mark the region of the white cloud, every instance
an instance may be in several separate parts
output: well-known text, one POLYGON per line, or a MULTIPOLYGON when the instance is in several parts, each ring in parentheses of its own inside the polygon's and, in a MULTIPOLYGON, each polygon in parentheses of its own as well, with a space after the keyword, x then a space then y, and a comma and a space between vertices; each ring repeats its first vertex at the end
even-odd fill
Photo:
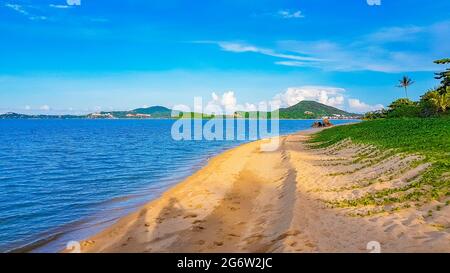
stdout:
MULTIPOLYGON (((320 86, 303 86, 299 87, 290 87, 285 91, 276 95, 269 101, 262 101, 258 103, 248 103, 238 104, 235 92, 229 91, 222 94, 212 93, 211 98, 205 105, 203 112, 209 114, 231 114, 237 111, 272 111, 281 108, 285 108, 306 100, 310 101, 314 101, 351 112, 360 113, 382 109, 384 106, 380 104, 370 105, 356 98, 351 98, 347 99, 345 95, 346 90, 338 87, 320 86)), ((174 109, 186 111, 192 111, 185 105, 176 105, 174 109)))
POLYGON ((66 3, 67 1, 67 5, 72 6, 80 6, 81 4, 81 0, 67 0, 66 3))
POLYGON ((272 50, 271 49, 261 48, 251 45, 235 42, 201 42, 204 43, 214 43, 219 45, 222 50, 237 53, 252 52, 279 58, 292 60, 299 61, 320 61, 322 60, 314 57, 297 55, 280 53, 272 50))
POLYGON ((245 52, 260 52, 260 48, 259 50, 258 48, 253 46, 230 42, 218 42, 218 45, 225 51, 240 53, 245 52))
POLYGON ((7 7, 14 10, 15 11, 22 14, 27 15, 29 14, 24 8, 22 5, 16 4, 7 3, 6 2, 5 7, 7 7))
POLYGON ((31 110, 31 106, 27 105, 23 108, 28 111, 29 110, 31 110))
POLYGON ((286 66, 299 67, 303 67, 311 65, 311 64, 307 62, 293 61, 278 61, 274 64, 286 66))
POLYGON ((297 66, 302 67, 307 66, 320 68, 324 70, 337 71, 371 71, 391 73, 418 71, 435 71, 437 67, 433 63, 434 58, 439 58, 437 53, 436 57, 430 56, 432 52, 400 51, 384 48, 383 46, 362 42, 346 44, 337 43, 326 41, 315 41, 311 42, 297 41, 285 41, 279 43, 281 47, 288 51, 301 53, 321 59, 326 60, 321 62, 298 63, 292 62, 278 62, 279 65, 297 66))
POLYGON ((426 31, 426 27, 412 26, 405 27, 393 27, 383 28, 365 37, 365 40, 372 42, 378 43, 401 42, 412 41, 416 39, 420 33, 426 31))
POLYGON ((234 94, 234 92, 230 91, 231 92, 226 92, 222 95, 221 104, 226 108, 232 108, 236 106, 237 102, 237 100, 234 94))
POLYGON ((285 92, 278 94, 273 98, 272 103, 279 106, 281 108, 292 106, 302 101, 307 100, 314 101, 340 109, 344 109, 350 112, 363 113, 365 112, 379 110, 385 107, 381 104, 370 105, 361 101, 361 100, 353 98, 346 99, 345 95, 346 91, 345 89, 337 87, 317 86, 304 86, 300 87, 290 87, 285 92))
MULTIPOLYGON (((31 4, 23 5, 19 4, 5 3, 4 6, 17 12, 21 14, 31 20, 35 21, 42 20, 46 20, 50 18, 46 14, 42 14, 45 10, 41 5, 37 4, 31 4)), ((55 9, 68 9, 72 7, 73 6, 80 6, 82 1, 78 0, 67 0, 67 4, 66 5, 60 4, 49 4, 45 6, 55 9)))
POLYGON ((234 91, 225 92, 221 95, 214 92, 211 95, 211 100, 207 102, 205 107, 204 112, 208 114, 214 113, 219 114, 232 114, 237 111, 254 111, 258 110, 258 105, 251 103, 238 104, 237 99, 234 91))
POLYGON ((30 16, 29 19, 32 20, 45 20, 48 18, 45 16, 30 16))
POLYGON ((50 106, 46 105, 42 105, 39 109, 43 111, 49 111, 51 109, 50 106))
POLYGON ((236 111, 237 109, 237 100, 233 91, 231 91, 223 93, 223 95, 219 95, 214 92, 211 94, 212 100, 211 100, 206 104, 205 109, 205 113, 214 113, 219 114, 228 113, 232 113, 236 111))
POLYGON ((71 6, 67 5, 53 4, 49 4, 49 7, 54 8, 60 9, 64 9, 71 8, 71 6))
POLYGON ((243 109, 245 111, 257 111, 258 109, 257 105, 250 103, 245 103, 243 109))
POLYGON ((349 98, 348 101, 349 110, 354 112, 361 113, 371 111, 379 110, 384 108, 384 106, 380 104, 372 105, 370 105, 359 100, 360 99, 349 98))
POLYGON ((301 87, 290 87, 283 93, 278 94, 273 98, 273 102, 281 107, 288 107, 296 104, 301 101, 305 100, 309 100, 316 101, 320 103, 335 107, 339 107, 343 105, 345 99, 343 94, 346 90, 342 88, 333 87, 315 86, 303 86, 301 87))
POLYGON ((300 10, 294 11, 284 10, 280 10, 279 12, 278 10, 278 15, 282 17, 283 18, 289 19, 294 18, 304 18, 304 16, 300 10))
MULTIPOLYGON (((5 6, 27 17, 28 19, 33 20, 46 20, 47 18, 46 16, 40 15, 35 15, 28 12, 24 5, 6 3, 5 6)), ((34 8, 31 6, 27 6, 28 10, 30 8, 34 8)))
POLYGON ((276 48, 270 49, 240 42, 218 41, 198 42, 217 44, 222 50, 235 53, 252 52, 278 58, 274 64, 293 67, 312 67, 332 71, 370 71, 392 73, 423 71, 435 71, 437 67, 432 60, 442 58, 443 55, 450 54, 450 47, 447 46, 450 41, 450 21, 444 21, 426 26, 410 26, 382 28, 369 34, 353 38, 347 41, 328 41, 324 40, 308 41, 278 41, 276 48), (393 43, 402 43, 401 47, 393 46, 393 43))

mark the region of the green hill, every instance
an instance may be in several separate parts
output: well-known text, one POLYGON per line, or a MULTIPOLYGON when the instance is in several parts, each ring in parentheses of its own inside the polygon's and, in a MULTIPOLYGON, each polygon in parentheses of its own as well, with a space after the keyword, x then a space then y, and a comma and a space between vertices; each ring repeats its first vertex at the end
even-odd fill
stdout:
MULTIPOLYGON (((284 119, 319 119, 323 117, 338 118, 361 118, 363 115, 348 112, 326 105, 313 101, 301 101, 295 105, 285 108, 279 108, 279 118, 284 119)), ((244 118, 259 116, 260 112, 244 112, 240 111, 236 113, 239 117, 246 117, 244 118)), ((271 117, 273 113, 267 113, 267 118, 271 117)))
MULTIPOLYGON (((153 107, 144 108, 140 108, 128 111, 120 111, 102 112, 99 114, 104 116, 108 115, 112 116, 114 118, 170 118, 171 116, 171 109, 161 106, 151 106, 153 107)), ((88 116, 92 117, 96 115, 95 114, 91 114, 88 116)))
MULTIPOLYGON (((31 115, 11 113, 0 115, 0 119, 28 119, 32 118, 49 119, 61 118, 65 119, 74 118, 117 119, 136 119, 157 118, 164 119, 171 118, 172 110, 162 106, 153 106, 146 108, 140 108, 128 111, 111 111, 107 112, 93 113, 86 115, 81 115, 77 116, 73 115, 31 115)), ((287 108, 281 108, 279 111, 279 117, 283 119, 318 119, 325 116, 339 118, 358 118, 362 116, 360 115, 346 112, 342 110, 313 101, 302 101, 295 105, 287 108)), ((206 119, 214 117, 210 115, 192 112, 184 115, 183 118, 191 117, 194 118, 206 118, 206 119)), ((241 118, 248 117, 255 117, 255 115, 259 116, 259 112, 255 113, 239 111, 234 115, 241 118)), ((272 116, 270 112, 265 115, 268 119, 272 116)))
POLYGON ((330 117, 359 117, 362 115, 347 112, 336 108, 313 101, 302 101, 294 105, 287 108, 281 108, 279 111, 280 118, 287 119, 313 119, 320 118, 325 116, 330 117))
POLYGON ((143 108, 139 108, 131 111, 131 112, 139 114, 147 114, 152 116, 153 117, 170 117, 171 113, 172 110, 168 108, 161 106, 151 106, 153 107, 143 108))

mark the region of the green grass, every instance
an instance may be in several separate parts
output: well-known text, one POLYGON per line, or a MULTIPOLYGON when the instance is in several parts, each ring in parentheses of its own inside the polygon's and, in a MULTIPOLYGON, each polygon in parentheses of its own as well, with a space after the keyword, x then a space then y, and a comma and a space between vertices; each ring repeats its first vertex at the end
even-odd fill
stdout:
POLYGON ((443 196, 450 196, 450 182, 448 178, 443 178, 443 174, 450 173, 450 116, 438 118, 403 118, 383 119, 368 121, 357 124, 345 126, 339 126, 325 130, 317 134, 312 138, 311 143, 315 144, 314 147, 320 148, 327 147, 346 139, 351 139, 354 143, 367 144, 373 145, 383 150, 391 149, 398 153, 415 154, 424 156, 424 162, 431 162, 432 166, 422 175, 420 179, 414 181, 402 188, 383 190, 357 199, 340 202, 340 206, 375 205, 380 205, 411 201, 437 199, 443 196))

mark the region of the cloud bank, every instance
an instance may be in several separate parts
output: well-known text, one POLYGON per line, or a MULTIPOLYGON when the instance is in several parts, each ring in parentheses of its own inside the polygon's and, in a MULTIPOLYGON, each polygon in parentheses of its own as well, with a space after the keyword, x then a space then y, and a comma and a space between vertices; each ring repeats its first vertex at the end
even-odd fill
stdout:
POLYGON ((314 101, 351 112, 358 113, 364 113, 370 111, 378 110, 385 107, 381 104, 371 105, 355 98, 346 97, 346 90, 342 88, 322 86, 303 86, 299 87, 289 87, 283 92, 276 94, 272 99, 255 103, 248 102, 239 104, 235 92, 229 91, 219 94, 215 92, 211 93, 211 98, 206 104, 204 112, 209 114, 213 113, 220 114, 222 113, 231 114, 237 111, 255 111, 259 110, 264 111, 272 111, 280 108, 284 108, 292 106, 304 100, 314 101))

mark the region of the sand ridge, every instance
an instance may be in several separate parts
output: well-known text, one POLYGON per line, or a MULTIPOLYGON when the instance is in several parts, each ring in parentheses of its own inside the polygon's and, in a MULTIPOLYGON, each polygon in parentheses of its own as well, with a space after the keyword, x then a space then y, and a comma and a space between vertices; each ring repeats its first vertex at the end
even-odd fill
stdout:
POLYGON ((339 207, 329 204, 341 200, 351 200, 381 189, 400 187, 418 177, 430 165, 413 163, 420 161, 420 156, 395 154, 388 151, 380 151, 374 147, 354 144, 348 140, 325 149, 312 149, 306 141, 315 130, 280 137, 280 148, 272 152, 261 151, 261 145, 268 141, 262 140, 242 145, 213 158, 205 167, 155 200, 96 235, 81 243, 83 252, 368 252, 367 245, 370 241, 380 242, 382 252, 450 252, 450 207, 436 201, 419 207, 413 206, 398 210, 383 209, 379 212, 364 217, 362 212, 380 209, 373 206, 339 207), (428 210, 437 205, 443 208, 429 216, 428 210))

